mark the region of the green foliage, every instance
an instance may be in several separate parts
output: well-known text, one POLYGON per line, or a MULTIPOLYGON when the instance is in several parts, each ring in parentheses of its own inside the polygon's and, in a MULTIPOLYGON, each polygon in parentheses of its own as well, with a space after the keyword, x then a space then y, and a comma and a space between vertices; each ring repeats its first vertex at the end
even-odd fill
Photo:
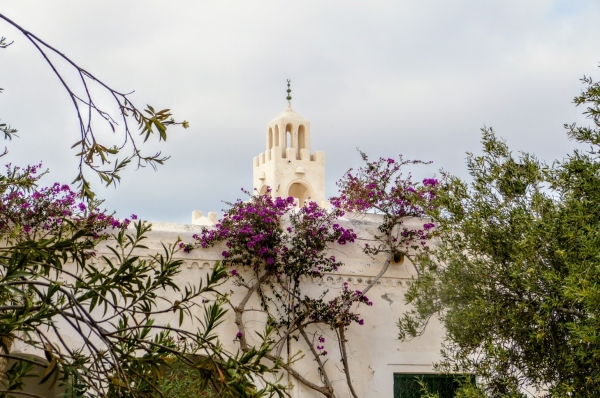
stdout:
POLYGON ((17 130, 11 127, 5 123, 0 123, 0 133, 4 134, 4 138, 7 139, 12 139, 12 137, 16 136, 17 130))
POLYGON ((479 388, 462 391, 463 396, 519 396, 526 391, 542 391, 558 397, 591 397, 600 395, 600 284, 600 164, 597 147, 600 142, 600 85, 585 77, 586 90, 574 100, 576 105, 587 105, 585 113, 593 122, 593 127, 567 126, 569 137, 592 146, 589 152, 574 151, 566 160, 549 165, 526 153, 513 156, 506 144, 489 129, 483 129, 483 155, 468 154, 467 161, 472 180, 469 184, 446 173, 440 198, 441 207, 431 215, 437 220, 440 242, 436 252, 420 263, 421 276, 412 282, 405 299, 415 307, 399 321, 400 339, 409 339, 422 333, 431 317, 439 317, 446 331, 442 362, 438 366, 443 370, 476 374, 481 382, 479 388))
POLYGON ((179 361, 175 361, 169 368, 166 373, 166 375, 161 384, 161 388, 164 394, 165 398, 177 398, 181 397, 192 398, 206 398, 214 396, 210 387, 201 385, 198 381, 198 376, 195 369, 179 361))
POLYGON ((478 397, 476 393, 478 391, 472 376, 467 376, 459 374, 394 374, 394 387, 395 393, 402 397, 439 398, 450 398, 461 397, 465 398, 478 397))
POLYGON ((21 390, 34 364, 46 368, 41 381, 72 385, 70 392, 79 396, 152 397, 161 396, 160 384, 164 376, 164 367, 177 360, 195 370, 198 382, 225 397, 258 397, 282 393, 280 387, 262 379, 274 371, 260 363, 270 346, 270 330, 266 331, 260 347, 242 354, 229 354, 220 344, 216 331, 226 312, 221 306, 227 299, 216 290, 225 282, 226 271, 219 263, 206 278, 184 286, 174 280, 180 272, 181 261, 175 258, 180 244, 163 245, 162 252, 151 254, 144 244, 150 225, 144 222, 119 221, 93 207, 89 208, 74 200, 75 194, 65 185, 56 184, 49 189, 37 189, 37 166, 25 169, 13 168, 0 177, 0 335, 0 358, 12 360, 12 365, 4 370, 0 397, 12 396, 10 392, 21 390), (29 352, 43 353, 48 361, 25 359, 10 352, 14 343, 29 347, 29 352), (170 312, 178 314, 178 328, 157 321, 158 316, 170 312), (107 255, 101 258, 105 265, 95 262, 99 243, 106 244, 107 255), (193 316, 195 307, 200 307, 204 317, 193 316), (192 321, 196 317, 199 327, 194 331, 192 321), (193 362, 186 358, 197 354, 199 359, 193 362), (262 387, 256 385, 255 379, 260 379, 262 387))
POLYGON ((273 384, 265 383, 265 388, 258 388, 252 377, 248 377, 249 370, 259 376, 272 371, 261 362, 270 349, 271 342, 268 337, 273 330, 267 332, 267 337, 259 349, 251 349, 243 353, 231 357, 217 369, 214 356, 200 355, 189 355, 172 358, 172 362, 165 369, 165 375, 160 382, 160 389, 165 398, 186 397, 186 398, 215 397, 236 398, 240 397, 255 398, 275 395, 282 397, 286 394, 284 389, 273 384))

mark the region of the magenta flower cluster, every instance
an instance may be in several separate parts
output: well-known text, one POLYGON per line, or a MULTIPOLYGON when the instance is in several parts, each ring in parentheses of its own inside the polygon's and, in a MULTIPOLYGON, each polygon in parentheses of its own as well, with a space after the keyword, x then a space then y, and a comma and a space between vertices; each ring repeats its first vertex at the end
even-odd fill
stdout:
POLYGON ((359 315, 354 312, 353 307, 355 303, 361 303, 372 307, 373 303, 361 291, 357 290, 353 291, 349 289, 348 283, 344 283, 341 294, 328 301, 322 298, 316 299, 312 299, 306 298, 305 305, 314 309, 310 315, 310 319, 316 322, 322 322, 328 324, 333 328, 337 328, 341 326, 347 327, 353 322, 363 326, 364 320, 359 315))
MULTIPOLYGON (((199 234, 193 237, 195 241, 194 247, 205 248, 224 243, 223 262, 231 266, 246 266, 251 267, 258 279, 263 278, 271 287, 267 293, 261 289, 258 293, 264 308, 277 307, 272 313, 278 315, 280 319, 274 319, 275 324, 284 327, 289 324, 289 319, 299 318, 307 318, 316 310, 309 299, 302 300, 300 278, 306 276, 319 278, 328 272, 333 272, 343 265, 336 257, 326 254, 332 245, 345 245, 355 241, 356 235, 352 230, 340 225, 338 218, 344 213, 339 209, 329 212, 312 202, 307 203, 302 208, 295 207, 294 198, 272 198, 269 190, 266 194, 250 196, 249 200, 245 202, 238 200, 225 213, 214 229, 205 229, 199 234), (282 285, 291 290, 284 295, 282 285), (283 283, 279 287, 274 283, 283 283)), ((344 305, 343 318, 354 318, 350 313, 350 305, 344 305)), ((230 276, 238 278, 243 284, 243 276, 235 270, 230 271, 230 276)), ((322 340, 319 345, 320 355, 327 355, 322 340)), ((354 295, 353 300, 367 300, 354 295)), ((315 319, 323 316, 317 315, 315 319)))
POLYGON ((322 276, 324 272, 335 270, 341 265, 334 256, 326 256, 325 252, 332 243, 343 244, 353 242, 357 235, 350 229, 346 229, 335 222, 341 213, 339 210, 329 213, 313 202, 307 203, 304 207, 296 209, 293 197, 281 198, 272 198, 269 190, 266 194, 251 196, 249 201, 244 202, 240 200, 234 203, 214 229, 203 229, 202 233, 194 236, 197 247, 210 247, 220 242, 225 242, 226 250, 223 251, 224 262, 231 265, 251 266, 256 270, 262 269, 274 274, 279 279, 292 275, 309 275, 315 277, 322 276))
POLYGON ((325 356, 329 353, 325 350, 325 344, 324 346, 325 338, 322 336, 321 335, 318 339, 319 345, 316 346, 316 348, 319 352, 319 355, 325 356))
MULTIPOLYGON (((413 182, 410 175, 402 175, 402 166, 421 164, 425 162, 387 159, 371 162, 363 155, 366 165, 354 173, 351 169, 339 183, 340 195, 331 200, 335 210, 327 212, 312 201, 297 209, 293 198, 272 198, 271 193, 251 195, 248 201, 237 200, 213 229, 204 228, 200 234, 194 236, 194 243, 180 246, 186 251, 224 244, 223 261, 226 265, 251 267, 257 279, 262 281, 271 288, 257 290, 263 308, 279 318, 272 321, 279 327, 287 328, 293 320, 304 319, 308 322, 325 324, 333 329, 346 328, 353 323, 364 325, 364 319, 355 311, 363 304, 369 306, 373 304, 361 291, 351 289, 345 283, 341 292, 332 298, 324 291, 318 299, 302 295, 300 280, 304 276, 320 278, 326 273, 337 271, 342 264, 336 257, 327 254, 332 245, 343 245, 355 242, 357 237, 353 230, 344 227, 338 220, 346 211, 357 212, 376 211, 384 216, 373 245, 365 245, 364 251, 369 254, 387 252, 390 256, 412 250, 429 250, 428 243, 435 235, 435 225, 426 215, 435 208, 440 185, 435 178, 427 178, 420 182, 413 182), (423 219, 422 227, 410 227, 404 224, 406 217, 423 219), (271 306, 277 307, 274 311, 270 311, 271 306)), ((316 348, 320 355, 327 355, 322 335, 316 348)), ((230 273, 240 284, 244 284, 243 276, 234 269, 230 273)))
POLYGON ((362 154, 366 164, 355 172, 351 168, 338 183, 340 190, 339 196, 332 199, 331 203, 336 207, 343 210, 355 212, 362 212, 373 211, 383 215, 383 221, 379 228, 380 235, 375 237, 380 241, 375 244, 365 245, 364 250, 368 254, 405 252, 409 249, 416 250, 429 250, 428 242, 433 238, 435 225, 428 221, 427 214, 436 208, 437 191, 442 188, 436 178, 424 178, 421 183, 412 181, 412 175, 403 175, 403 167, 429 163, 416 160, 404 160, 401 155, 398 160, 381 158, 377 161, 369 161, 366 155, 362 154), (426 220, 421 228, 407 227, 404 220, 409 217, 426 220))
POLYGON ((331 202, 335 207, 354 212, 363 212, 371 210, 378 212, 400 217, 422 217, 429 201, 435 197, 435 190, 439 185, 437 180, 433 178, 425 178, 421 184, 413 182, 410 174, 403 176, 402 169, 405 165, 427 164, 426 162, 414 160, 403 160, 401 155, 399 161, 381 158, 374 162, 369 162, 366 155, 362 154, 367 164, 354 172, 351 168, 338 183, 340 190, 340 196, 332 198, 331 202))
POLYGON ((107 229, 116 228, 127 228, 131 221, 137 219, 136 215, 131 215, 131 219, 119 220, 97 208, 90 209, 86 204, 80 201, 78 195, 72 191, 69 185, 56 183, 49 187, 38 188, 37 183, 43 174, 38 174, 41 164, 24 168, 14 167, 9 164, 5 175, 0 175, 1 180, 12 180, 11 184, 4 185, 0 201, 0 231, 7 236, 14 236, 19 240, 37 239, 47 236, 60 236, 68 231, 83 230, 87 232, 87 238, 99 239, 106 234, 107 229))

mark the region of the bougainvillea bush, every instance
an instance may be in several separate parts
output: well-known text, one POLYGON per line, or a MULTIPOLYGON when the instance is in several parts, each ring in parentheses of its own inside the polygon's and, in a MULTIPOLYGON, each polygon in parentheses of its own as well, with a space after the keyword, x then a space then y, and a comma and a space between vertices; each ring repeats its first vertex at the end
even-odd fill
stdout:
POLYGON ((407 257, 417 264, 420 257, 430 250, 430 243, 435 236, 435 224, 429 216, 437 206, 437 201, 440 184, 436 178, 425 178, 420 182, 414 181, 410 173, 406 173, 404 169, 411 166, 426 165, 432 163, 415 160, 406 160, 400 155, 398 159, 382 158, 371 162, 365 153, 359 152, 365 164, 356 170, 350 169, 338 183, 340 191, 338 196, 331 199, 332 204, 335 208, 350 212, 359 213, 372 212, 383 216, 378 228, 378 234, 374 236, 371 242, 365 242, 363 248, 366 254, 375 255, 385 252, 388 256, 387 264, 395 258, 407 257), (421 226, 417 228, 405 224, 408 219, 417 219, 421 226))
POLYGON ((226 270, 218 265, 206 279, 192 282, 187 286, 178 286, 173 279, 180 271, 181 261, 174 258, 179 242, 164 247, 162 252, 140 257, 137 253, 145 248, 143 241, 151 225, 140 221, 133 214, 129 219, 119 220, 103 211, 92 201, 82 202, 68 185, 58 184, 38 189, 40 165, 23 168, 9 166, 5 174, 0 174, 0 368, 0 397, 39 396, 22 390, 35 368, 42 369, 42 383, 68 386, 69 396, 162 397, 161 384, 163 368, 174 361, 193 370, 199 387, 210 385, 212 391, 226 397, 258 397, 282 392, 280 388, 266 381, 257 388, 255 380, 272 370, 259 363, 269 349, 267 332, 262 343, 245 352, 243 359, 222 349, 214 331, 225 315, 217 289, 223 283, 226 270), (191 318, 191 310, 202 303, 204 297, 211 301, 200 309, 202 325, 193 331, 180 328, 184 318, 191 318), (155 317, 166 312, 179 314, 179 327, 158 323, 155 317), (101 256, 97 249, 99 242, 104 242, 111 258, 101 256), (22 356, 14 352, 14 347, 39 356, 22 356))
POLYGON ((363 153, 366 164, 355 174, 350 170, 340 182, 340 195, 331 201, 333 206, 331 210, 324 209, 311 201, 298 208, 293 198, 272 197, 270 189, 264 194, 249 195, 248 201, 239 200, 231 205, 214 229, 203 229, 202 233, 194 236, 196 242, 183 248, 189 250, 224 244, 223 265, 230 267, 229 276, 244 292, 240 301, 231 300, 237 331, 236 339, 243 351, 251 348, 246 321, 248 314, 257 310, 249 304, 252 297, 256 297, 268 324, 273 326, 278 337, 266 358, 278 363, 301 383, 329 397, 335 396, 331 377, 324 366, 331 349, 339 349, 349 389, 356 396, 351 380, 346 347, 346 331, 352 325, 359 327, 365 323, 358 308, 367 308, 373 304, 365 294, 385 272, 396 255, 411 256, 427 250, 434 235, 434 225, 425 216, 425 211, 434 205, 438 185, 436 179, 427 179, 417 184, 401 174, 402 166, 424 163, 389 159, 370 162, 363 153), (344 264, 331 254, 337 245, 360 244, 366 255, 389 253, 380 273, 363 291, 352 290, 346 283, 337 294, 326 290, 307 294, 306 283, 340 271, 344 264), (378 234, 368 241, 360 242, 355 232, 340 221, 346 212, 360 213, 374 209, 383 215, 378 234), (319 369, 320 380, 309 380, 295 369, 292 354, 281 355, 291 339, 304 343, 319 369), (407 217, 423 218, 423 226, 416 229, 403 225, 407 217), (325 330, 338 337, 336 342, 326 341, 325 330))
MULTIPOLYGON (((129 219, 119 220, 94 206, 80 200, 80 196, 72 190, 70 186, 66 184, 54 183, 51 187, 37 188, 37 182, 45 173, 40 174, 41 164, 24 168, 7 164, 6 169, 6 174, 0 176, 0 233, 7 243, 17 243, 30 240, 67 237, 77 230, 84 231, 86 238, 80 242, 84 246, 93 247, 98 242, 107 238, 111 229, 126 229, 132 220, 136 220, 138 216, 132 215, 129 219)), ((93 255, 92 250, 88 254, 93 255)))

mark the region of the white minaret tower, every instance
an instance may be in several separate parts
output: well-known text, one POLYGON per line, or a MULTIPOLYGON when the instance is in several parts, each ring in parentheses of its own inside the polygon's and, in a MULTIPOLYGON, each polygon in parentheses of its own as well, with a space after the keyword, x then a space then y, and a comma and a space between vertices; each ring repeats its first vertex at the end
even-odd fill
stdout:
POLYGON ((287 109, 267 124, 266 139, 266 151, 253 159, 253 186, 259 193, 265 194, 267 187, 271 187, 273 197, 286 197, 291 196, 297 199, 298 204, 302 205, 307 199, 313 201, 324 207, 328 206, 325 200, 325 153, 321 151, 316 151, 311 155, 310 137, 310 122, 291 109, 290 80, 288 80, 287 98, 288 102, 287 109))

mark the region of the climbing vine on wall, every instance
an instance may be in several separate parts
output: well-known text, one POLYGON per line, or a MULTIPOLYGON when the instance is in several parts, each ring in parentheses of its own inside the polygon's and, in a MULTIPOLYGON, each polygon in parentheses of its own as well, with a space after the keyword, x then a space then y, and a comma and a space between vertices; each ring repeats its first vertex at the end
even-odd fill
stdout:
POLYGON ((402 174, 403 166, 423 164, 425 162, 386 159, 370 162, 365 154, 361 154, 366 164, 355 172, 349 170, 339 183, 340 195, 332 200, 333 210, 325 210, 313 202, 309 202, 297 209, 293 198, 273 198, 269 189, 265 194, 250 195, 247 201, 239 200, 231 205, 214 229, 203 229, 202 233, 194 236, 195 243, 184 246, 185 250, 211 247, 224 242, 223 263, 231 268, 228 275, 236 285, 245 290, 239 302, 230 297, 237 328, 236 340, 243 351, 250 350, 252 342, 248 336, 247 317, 258 309, 251 307, 251 298, 255 296, 267 321, 276 331, 277 336, 270 352, 264 357, 279 364, 299 382, 331 398, 335 393, 332 378, 325 365, 333 349, 339 349, 349 390, 356 397, 352 383, 346 348, 346 331, 353 325, 358 328, 365 323, 360 313, 373 304, 366 294, 384 274, 396 255, 406 256, 416 261, 419 255, 429 250, 429 243, 434 236, 434 225, 425 216, 425 211, 435 205, 437 182, 434 178, 412 183, 411 176, 402 174), (345 265, 330 252, 333 246, 359 244, 366 255, 373 256, 386 253, 386 258, 378 275, 362 291, 350 289, 346 283, 337 294, 325 288, 316 294, 314 290, 305 291, 306 284, 302 283, 305 278, 319 278, 338 271, 345 265), (367 211, 374 211, 383 215, 377 233, 368 240, 358 237, 352 229, 342 226, 340 218, 367 211), (304 343, 319 369, 319 380, 310 380, 295 367, 298 357, 286 351, 290 340, 304 343), (417 228, 406 226, 403 221, 408 217, 423 219, 422 227, 417 228), (334 335, 338 341, 328 341, 327 335, 334 335))

